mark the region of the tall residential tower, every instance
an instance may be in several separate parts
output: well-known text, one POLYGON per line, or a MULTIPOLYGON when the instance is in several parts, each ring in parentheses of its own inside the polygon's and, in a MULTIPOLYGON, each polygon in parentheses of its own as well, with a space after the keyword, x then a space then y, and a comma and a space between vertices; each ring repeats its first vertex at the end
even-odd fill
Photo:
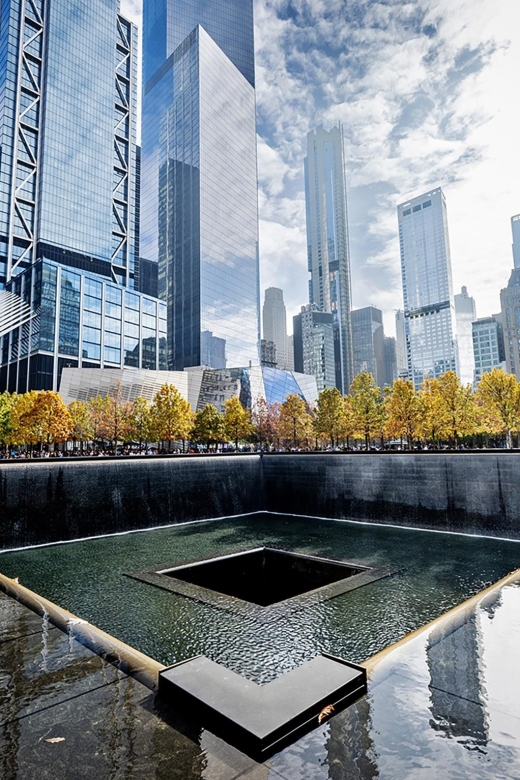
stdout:
POLYGON ((320 311, 333 314, 334 320, 336 385, 341 392, 347 392, 354 376, 352 342, 350 261, 349 256, 345 172, 342 130, 337 126, 328 131, 320 126, 307 135, 307 156, 305 160, 305 181, 308 258, 310 304, 317 306, 320 311))
POLYGON ((397 206, 398 216, 408 369, 408 375, 417 390, 427 377, 436 378, 449 370, 458 371, 455 310, 452 284, 450 251, 445 197, 441 189, 438 188, 397 206))
POLYGON ((253 17, 253 0, 144 0, 143 93, 143 119, 141 172, 141 257, 159 264, 158 296, 168 304, 168 363, 171 370, 207 364, 216 369, 259 364, 259 271, 253 17))

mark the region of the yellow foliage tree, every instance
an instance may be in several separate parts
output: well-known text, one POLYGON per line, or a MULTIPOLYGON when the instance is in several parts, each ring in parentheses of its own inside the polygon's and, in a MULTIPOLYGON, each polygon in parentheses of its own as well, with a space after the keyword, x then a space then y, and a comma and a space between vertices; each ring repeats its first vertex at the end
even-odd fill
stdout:
POLYGON ((458 377, 453 371, 448 371, 439 377, 438 384, 438 389, 440 396, 439 410, 441 417, 441 428, 443 437, 448 439, 455 447, 460 436, 475 434, 477 422, 472 390, 470 385, 462 386, 458 377))
POLYGON ((184 441, 189 437, 193 424, 194 416, 190 405, 173 384, 164 384, 155 395, 151 412, 151 426, 158 441, 167 441, 170 450, 172 441, 184 441))
POLYGON ((73 425, 72 419, 69 411, 59 394, 53 391, 41 391, 35 393, 32 398, 32 402, 26 412, 25 417, 28 430, 32 431, 30 444, 38 442, 41 446, 45 441, 48 447, 51 443, 64 442, 69 438, 73 425))
POLYGON ((347 407, 341 394, 337 388, 325 388, 319 394, 317 402, 316 413, 314 421, 314 427, 317 434, 329 438, 331 446, 334 447, 337 443, 339 438, 345 437, 347 407))
POLYGON ((350 395, 356 433, 365 438, 365 447, 368 449, 371 440, 375 435, 379 435, 384 427, 385 411, 380 388, 376 385, 373 375, 368 372, 362 372, 355 377, 350 388, 350 395))
POLYGON ((238 451, 238 445, 240 440, 244 440, 250 437, 254 431, 254 427, 251 422, 251 412, 243 407, 238 397, 234 397, 225 401, 224 423, 226 435, 229 439, 235 442, 235 446, 238 451))
POLYGON ((152 408, 147 399, 138 396, 132 405, 129 415, 129 436, 138 441, 140 446, 144 442, 148 442, 151 437, 153 427, 152 422, 152 408))
POLYGON ((292 441, 294 448, 304 441, 308 441, 313 435, 312 421, 312 417, 305 402, 296 394, 289 394, 280 407, 279 430, 280 437, 288 441, 292 441))
POLYGON ((215 406, 207 403, 204 409, 198 411, 195 416, 195 421, 191 432, 191 436, 194 441, 206 444, 208 448, 213 444, 216 445, 226 441, 226 433, 223 415, 219 413, 215 406))
POLYGON ((387 388, 385 405, 387 418, 385 425, 385 431, 387 436, 394 439, 406 440, 408 450, 412 448, 414 439, 417 435, 421 412, 420 402, 411 380, 397 379, 393 384, 391 388, 387 388))
POLYGON ((505 435, 507 449, 512 448, 512 434, 520 429, 520 386, 513 374, 506 374, 500 369, 495 368, 490 372, 483 374, 477 389, 477 396, 485 417, 485 424, 489 433, 501 433, 505 435))
POLYGON ((83 443, 93 439, 94 428, 92 419, 91 406, 85 402, 76 400, 71 402, 68 407, 72 422, 72 427, 70 435, 75 445, 79 440, 81 451, 83 448, 83 443))

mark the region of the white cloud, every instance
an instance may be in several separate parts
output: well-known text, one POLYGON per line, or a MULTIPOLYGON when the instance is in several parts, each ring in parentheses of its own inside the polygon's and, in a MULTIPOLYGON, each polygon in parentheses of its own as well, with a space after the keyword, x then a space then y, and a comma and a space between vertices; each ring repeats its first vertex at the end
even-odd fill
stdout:
MULTIPOLYGON (((500 288, 506 284, 512 263, 509 217, 520 211, 517 76, 520 71, 520 3, 516 0, 385 0, 255 0, 258 99, 260 239, 262 286, 282 286, 289 311, 294 314, 307 299, 305 216, 302 173, 307 131, 324 122, 327 127, 342 121, 345 132, 351 238, 353 299, 356 306, 374 305, 384 309, 386 325, 393 320, 392 310, 402 305, 396 204, 440 184, 447 196, 454 282, 456 289, 465 284, 477 300, 479 317, 498 310, 500 288)), ((141 3, 137 0, 122 0, 122 11, 138 22, 141 3)))

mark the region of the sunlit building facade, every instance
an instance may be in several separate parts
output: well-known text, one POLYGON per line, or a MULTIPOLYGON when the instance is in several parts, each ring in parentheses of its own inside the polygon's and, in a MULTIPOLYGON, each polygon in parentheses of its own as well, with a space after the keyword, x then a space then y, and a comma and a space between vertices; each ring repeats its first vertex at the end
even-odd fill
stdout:
POLYGON ((473 347, 473 337, 472 324, 476 319, 476 306, 474 298, 469 295, 466 287, 464 285, 459 294, 454 295, 457 335, 457 344, 459 363, 459 376, 460 380, 463 385, 472 384, 474 379, 475 365, 473 347))
POLYGON ((119 0, 93 0, 78 7, 65 0, 18 2, 2 0, 0 38, 0 285, 12 296, 19 296, 32 312, 31 318, 5 333, 0 322, 0 390, 57 389, 63 365, 130 365, 127 360, 143 359, 159 368, 159 304, 155 303, 155 325, 145 333, 132 313, 126 330, 123 326, 126 308, 138 309, 148 316, 147 302, 138 295, 136 249, 138 226, 136 122, 137 94, 137 29, 119 13, 119 0), (146 358, 148 342, 153 329, 156 360, 146 358))
POLYGON ((212 3, 144 0, 144 71, 141 176, 141 257, 158 263, 158 291, 168 308, 168 366, 176 370, 208 363, 215 368, 259 364, 259 281, 256 135, 254 73, 253 0, 216 0, 212 3))
POLYGON ((408 375, 417 390, 427 377, 436 378, 449 370, 458 372, 458 362, 455 311, 451 270, 451 259, 445 198, 442 189, 438 188, 397 206, 398 216, 408 370, 408 375))
POLYGON ((349 253, 345 172, 342 130, 337 126, 328 131, 320 126, 307 135, 307 155, 305 159, 305 187, 309 282, 309 300, 311 305, 316 305, 321 312, 333 314, 335 334, 335 359, 336 385, 340 391, 347 392, 354 376, 352 345, 350 260, 349 253))

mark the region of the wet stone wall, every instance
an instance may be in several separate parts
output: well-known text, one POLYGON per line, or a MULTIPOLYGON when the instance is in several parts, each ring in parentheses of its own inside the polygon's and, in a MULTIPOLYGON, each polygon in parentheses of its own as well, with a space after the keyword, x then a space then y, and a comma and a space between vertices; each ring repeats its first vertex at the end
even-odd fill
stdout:
POLYGON ((40 462, 0 462, 0 545, 2 549, 118 532, 215 517, 225 517, 255 511, 264 504, 261 471, 261 458, 255 455, 247 457, 202 457, 105 459, 101 458, 86 461, 48 460, 40 462))
POLYGON ((263 460, 264 487, 267 510, 340 519, 359 519, 422 528, 499 536, 520 540, 520 453, 499 451, 480 453, 392 453, 289 457, 282 455, 271 455, 263 460))
POLYGON ((358 519, 408 526, 465 532, 520 539, 520 453, 497 453, 452 453, 324 454, 150 458, 146 459, 98 459, 86 461, 0 462, 0 548, 11 548, 197 520, 263 511, 341 519, 358 519))

